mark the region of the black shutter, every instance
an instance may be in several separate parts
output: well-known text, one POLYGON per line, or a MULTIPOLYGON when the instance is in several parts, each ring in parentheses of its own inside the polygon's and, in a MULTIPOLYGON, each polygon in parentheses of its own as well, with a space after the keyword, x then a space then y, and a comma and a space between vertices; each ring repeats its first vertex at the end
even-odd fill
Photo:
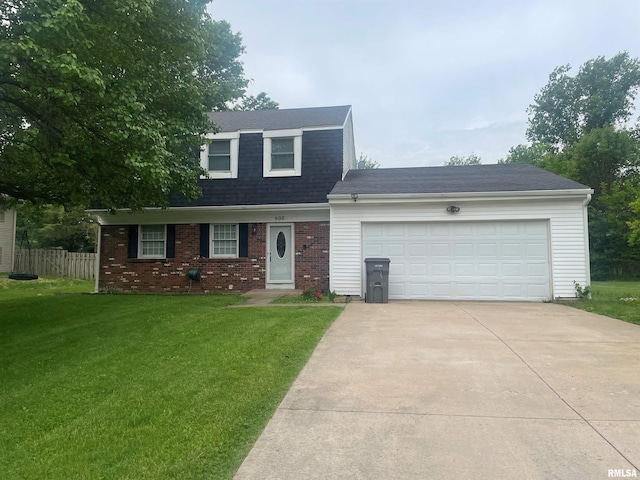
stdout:
POLYGON ((138 248, 138 225, 130 225, 128 235, 128 258, 137 258, 138 248))
POLYGON ((210 241, 209 237, 210 229, 210 224, 200 224, 200 256, 205 258, 209 258, 209 249, 210 241))
POLYGON ((248 258, 248 223, 240 223, 239 226, 239 258, 248 258))
POLYGON ((176 226, 173 224, 168 224, 166 227, 167 236, 166 253, 166 258, 175 258, 175 238, 176 226))

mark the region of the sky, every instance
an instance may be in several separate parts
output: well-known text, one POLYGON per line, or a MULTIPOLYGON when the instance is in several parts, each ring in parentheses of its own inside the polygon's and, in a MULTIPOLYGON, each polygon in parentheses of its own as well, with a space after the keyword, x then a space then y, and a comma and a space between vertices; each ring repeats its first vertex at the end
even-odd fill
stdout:
POLYGON ((442 165, 454 155, 465 156, 476 153, 485 165, 506 157, 511 147, 526 143, 527 109, 557 66, 569 64, 576 70, 585 62, 599 56, 610 57, 621 51, 628 51, 632 57, 640 58, 640 0, 480 0, 476 1, 388 0, 215 0, 207 7, 213 19, 229 21, 233 31, 242 34, 245 51, 241 58, 246 76, 252 80, 247 93, 255 95, 263 90, 283 108, 294 108, 339 105, 352 105, 357 156, 362 153, 386 168, 442 165))

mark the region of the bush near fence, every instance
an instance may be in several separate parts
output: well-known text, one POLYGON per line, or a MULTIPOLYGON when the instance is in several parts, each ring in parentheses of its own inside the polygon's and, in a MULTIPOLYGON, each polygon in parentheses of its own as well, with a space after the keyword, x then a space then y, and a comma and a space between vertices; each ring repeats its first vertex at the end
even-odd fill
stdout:
POLYGON ((32 250, 17 250, 15 260, 14 271, 21 273, 30 273, 40 275, 62 276, 76 279, 87 280, 95 279, 95 273, 96 253, 77 253, 64 250, 30 249, 32 250))

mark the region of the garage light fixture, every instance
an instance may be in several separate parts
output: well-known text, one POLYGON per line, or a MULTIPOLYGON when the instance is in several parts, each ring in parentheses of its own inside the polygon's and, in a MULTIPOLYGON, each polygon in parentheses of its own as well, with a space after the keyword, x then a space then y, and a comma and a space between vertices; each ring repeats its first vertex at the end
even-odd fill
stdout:
POLYGON ((460 211, 460 207, 453 205, 451 205, 446 208, 447 213, 448 212, 454 214, 459 212, 460 211))

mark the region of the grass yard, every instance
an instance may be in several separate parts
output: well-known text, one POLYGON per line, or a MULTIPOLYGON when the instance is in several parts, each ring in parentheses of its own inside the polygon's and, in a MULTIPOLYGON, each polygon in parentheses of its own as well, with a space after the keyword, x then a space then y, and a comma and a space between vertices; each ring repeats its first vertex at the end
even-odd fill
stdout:
POLYGON ((640 281, 608 281, 604 282, 592 282, 591 287, 592 299, 565 303, 568 305, 588 311, 597 313, 629 322, 640 325, 640 281))
POLYGON ((93 283, 46 279, 29 282, 10 281, 0 275, 0 470, 2 478, 64 479, 231 478, 327 328, 342 310, 338 307, 315 308, 302 306, 230 309, 222 308, 240 301, 240 296, 196 296, 82 295, 77 292, 93 290, 93 283))

